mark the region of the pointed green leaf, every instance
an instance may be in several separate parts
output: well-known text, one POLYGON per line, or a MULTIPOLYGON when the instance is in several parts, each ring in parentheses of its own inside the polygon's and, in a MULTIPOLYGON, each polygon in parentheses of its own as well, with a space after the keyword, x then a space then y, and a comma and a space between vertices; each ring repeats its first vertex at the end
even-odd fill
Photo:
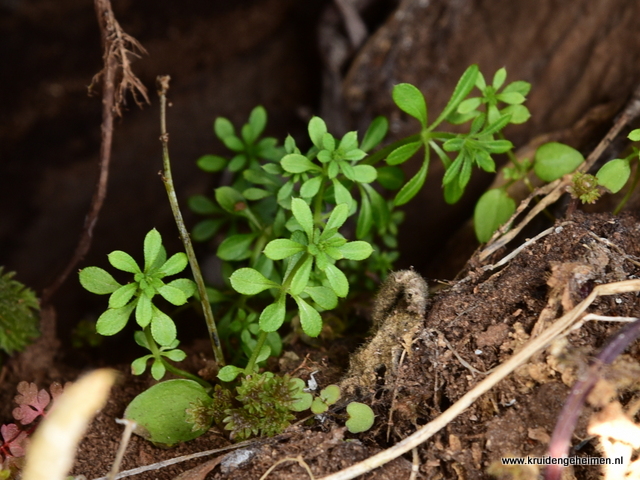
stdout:
POLYGON ((510 105, 502 110, 502 113, 511 115, 510 124, 521 124, 526 122, 531 116, 528 108, 523 105, 510 105))
POLYGON ((217 117, 214 123, 214 131, 218 138, 222 140, 227 137, 231 136, 235 134, 235 130, 233 124, 227 119, 223 117, 217 117))
POLYGON ((337 296, 343 298, 347 296, 349 289, 349 284, 347 279, 343 272, 334 265, 328 264, 324 271, 331 287, 337 296))
POLYGON ((96 323, 96 330, 100 335, 107 336, 113 335, 121 331, 125 326, 136 303, 132 302, 124 307, 113 309, 109 309, 102 314, 98 319, 96 323))
POLYGON ((482 104, 482 99, 479 97, 474 97, 466 99, 460 103, 457 109, 457 113, 464 115, 474 111, 482 104))
POLYGON ((146 234, 144 241, 144 249, 145 271, 149 271, 150 268, 154 263, 162 247, 162 241, 160 233, 154 228, 146 234))
POLYGON ((165 276, 169 276, 174 275, 184 270, 188 263, 188 258, 186 254, 182 252, 179 252, 170 257, 160 268, 160 272, 164 273, 165 276))
POLYGON ((282 260, 305 250, 307 250, 305 246, 297 242, 287 239, 276 239, 269 242, 265 248, 264 253, 270 260, 282 260))
POLYGON ((242 268, 237 270, 231 275, 230 280, 232 287, 238 292, 245 295, 255 295, 267 289, 280 287, 280 285, 266 278, 259 272, 251 268, 242 268))
POLYGON ((455 111, 460 103, 469 93, 474 87, 479 73, 478 66, 474 64, 467 68, 459 80, 449 101, 434 123, 429 126, 429 130, 433 130, 438 125, 453 112, 455 111))
POLYGON ((175 349, 166 352, 162 352, 162 356, 163 356, 175 362, 179 362, 184 360, 186 357, 186 353, 183 351, 179 349, 175 349))
POLYGON ((111 265, 116 268, 123 271, 131 273, 140 273, 141 271, 139 267, 135 261, 130 255, 125 252, 121 251, 114 251, 108 254, 108 259, 111 265))
POLYGON ((131 367, 131 373, 134 375, 140 375, 145 372, 148 360, 154 357, 151 355, 146 355, 136 359, 132 362, 131 367))
POLYGON ((172 286, 168 285, 164 285, 158 289, 158 293, 169 302, 174 305, 178 306, 183 305, 187 302, 187 298, 185 294, 182 290, 172 286))
MULTIPOLYGON (((196 293, 197 288, 196 284, 192 280, 184 278, 180 278, 172 281, 167 285, 181 290, 184 294, 186 298, 189 298, 196 293)), ((209 290, 214 290, 213 288, 209 290)))
POLYGON ((308 126, 308 130, 309 136, 312 142, 317 148, 322 149, 324 144, 322 143, 324 134, 327 133, 327 128, 325 122, 319 117, 314 116, 310 121, 308 126))
POLYGON ((230 213, 235 214, 247 207, 246 206, 245 199, 240 192, 229 186, 225 186, 215 189, 215 197, 219 205, 226 211, 230 213))
POLYGON ((300 322, 303 330, 309 337, 317 337, 322 330, 322 319, 319 313, 310 305, 300 297, 297 296, 293 298, 296 301, 299 311, 300 322))
POLYGON ((331 310, 336 308, 338 301, 337 297, 333 290, 327 287, 323 286, 307 286, 304 291, 310 296, 315 303, 325 310, 331 310))
POLYGON ((214 155, 204 155, 199 158, 196 162, 198 167, 202 170, 206 172, 212 173, 220 171, 224 169, 227 163, 226 159, 220 156, 214 155))
POLYGON ((428 170, 428 157, 427 155, 420 169, 416 175, 403 186, 396 196, 394 202, 397 207, 404 204, 411 200, 421 189, 426 179, 428 170))
POLYGON ((138 287, 138 283, 130 283, 119 288, 114 292, 111 295, 109 299, 109 308, 120 308, 125 306, 131 299, 136 292, 138 287))
POLYGON ((153 306, 151 300, 145 295, 140 295, 137 302, 135 314, 136 322, 143 328, 147 327, 151 321, 153 314, 153 306))
POLYGON ((217 378, 223 382, 230 382, 234 381, 237 377, 239 375, 243 372, 243 369, 232 365, 228 365, 219 370, 217 378))
POLYGON ((301 267, 297 270, 292 279, 290 284, 289 291, 291 295, 299 295, 304 289, 308 284, 311 271, 313 263, 313 258, 311 255, 307 255, 301 267))
POLYGON ((531 88, 531 83, 524 81, 516 81, 511 83, 504 88, 502 92, 503 94, 508 93, 517 92, 526 97, 529 92, 531 88))
POLYGON ((267 121, 267 114, 265 109, 261 106, 256 106, 251 112, 249 119, 249 124, 251 128, 252 132, 252 141, 254 141, 261 135, 265 128, 267 121))
POLYGON ((494 232, 508 220, 515 211, 516 207, 515 201, 502 189, 491 189, 484 193, 477 202, 474 213, 474 225, 476 236, 481 243, 487 242, 492 236, 494 232))
POLYGON ((336 149, 335 138, 329 133, 325 133, 322 138, 322 147, 330 152, 332 152, 336 149))
POLYGON ((175 324, 171 318, 153 305, 153 316, 151 322, 151 332, 154 339, 159 345, 164 346, 170 345, 176 338, 177 333, 175 324))
POLYGON ((238 234, 227 237, 218 247, 216 254, 220 259, 227 261, 236 261, 245 259, 250 257, 252 252, 251 245, 259 234, 256 233, 252 233, 248 234, 238 234))
POLYGON ((393 150, 389 155, 386 160, 388 165, 397 165, 403 163, 413 156, 423 145, 421 141, 417 141, 419 142, 414 142, 403 145, 393 150))
POLYGON ((263 345, 256 359, 256 363, 259 363, 264 361, 268 359, 271 354, 271 349, 269 345, 263 345))
POLYGON ((373 221, 380 227, 386 227, 390 220, 390 212, 386 201, 374 188, 369 185, 363 185, 363 187, 367 193, 371 202, 373 221))
POLYGON ((374 148, 383 140, 387 133, 388 129, 388 120, 383 116, 379 116, 374 118, 366 132, 360 147, 361 150, 367 152, 374 148))
POLYGON ((308 180, 303 183, 300 189, 300 193, 301 197, 306 198, 311 198, 317 194, 322 184, 323 178, 320 174, 317 176, 312 178, 308 180))
POLYGON ((245 198, 249 200, 254 201, 260 200, 272 195, 269 191, 263 189, 257 188, 252 187, 244 190, 242 194, 245 198))
POLYGON ((267 306, 262 312, 260 316, 259 323, 261 329, 266 332, 276 332, 282 325, 284 323, 286 310, 285 307, 285 295, 281 295, 275 302, 267 306))
POLYGON ((201 242, 205 241, 213 237, 221 227, 225 220, 223 219, 210 219, 199 222, 195 225, 191 233, 194 241, 201 242))
POLYGON ((358 261, 363 260, 369 257, 373 251, 372 246, 368 242, 364 241, 353 241, 349 242, 338 248, 344 257, 345 258, 351 260, 356 260, 358 261))
POLYGON ((294 216, 310 240, 313 235, 313 229, 314 225, 312 212, 309 207, 305 201, 299 198, 294 198, 291 202, 291 209, 294 216))
POLYGON ((500 89, 504 83, 506 79, 507 74, 506 70, 503 66, 502 68, 498 69, 494 75, 492 85, 496 91, 497 90, 500 89))
POLYGON ((566 174, 573 172, 585 159, 580 152, 569 146, 558 142, 550 142, 540 146, 535 154, 534 171, 537 176, 544 181, 551 182, 561 177, 566 174))
POLYGON ((309 171, 322 171, 321 167, 320 167, 309 160, 306 156, 299 154, 291 153, 282 158, 281 163, 284 170, 290 173, 298 174, 299 173, 303 173, 309 171))
POLYGON ((622 189, 628 180, 631 173, 629 163, 628 161, 620 159, 615 159, 608 162, 600 168, 596 175, 599 184, 606 188, 613 193, 616 193, 622 189))
MULTIPOLYGON (((349 211, 349 206, 345 203, 341 203, 335 207, 331 213, 329 218, 325 226, 324 230, 327 231, 334 229, 338 229, 344 224, 348 217, 349 211)), ((321 239, 326 239, 321 234, 321 239)))
POLYGON ((332 181, 334 189, 334 197, 337 204, 346 204, 350 207, 353 201, 353 197, 351 195, 349 191, 338 179, 334 178, 332 181))
POLYGON ((97 267, 86 267, 79 272, 79 281, 84 288, 92 293, 101 295, 115 292, 121 286, 109 273, 102 269, 97 267))
POLYGON ((379 184, 383 187, 388 190, 396 190, 400 188, 404 183, 404 173, 400 167, 394 166, 384 166, 377 168, 377 180, 379 184))
POLYGON ((397 106, 406 113, 419 120, 423 128, 426 128, 427 120, 427 109, 424 97, 420 91, 413 85, 406 83, 402 83, 394 86, 392 93, 392 97, 397 106))

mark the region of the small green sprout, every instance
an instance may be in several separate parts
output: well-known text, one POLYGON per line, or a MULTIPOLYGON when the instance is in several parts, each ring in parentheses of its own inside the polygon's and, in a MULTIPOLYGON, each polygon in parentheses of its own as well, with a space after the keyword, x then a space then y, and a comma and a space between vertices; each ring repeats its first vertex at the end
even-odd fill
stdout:
POLYGON ((373 424, 375 419, 375 415, 372 409, 368 405, 358 402, 351 402, 347 407, 347 411, 349 418, 346 423, 347 429, 352 433, 360 433, 369 430, 373 424))
POLYGON ((335 385, 329 385, 321 391, 319 396, 314 399, 311 407, 311 411, 315 414, 321 414, 326 412, 330 406, 336 403, 341 397, 341 392, 339 386, 335 385))

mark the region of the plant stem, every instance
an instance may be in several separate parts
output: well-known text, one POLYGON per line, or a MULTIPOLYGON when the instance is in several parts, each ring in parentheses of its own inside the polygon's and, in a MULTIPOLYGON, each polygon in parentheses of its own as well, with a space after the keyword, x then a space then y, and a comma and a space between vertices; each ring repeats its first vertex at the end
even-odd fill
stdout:
POLYGON ((161 361, 167 370, 176 375, 185 378, 195 381, 207 389, 213 389, 212 385, 200 378, 169 363, 161 354, 161 352, 151 333, 149 325, 143 329, 148 345, 155 359, 161 361))
POLYGON ((184 223, 173 184, 168 146, 168 134, 166 128, 166 93, 169 87, 170 76, 159 76, 157 80, 161 105, 161 138, 163 153, 163 171, 162 178, 166 188, 173 215, 186 251, 195 281, 197 285, 215 359, 220 367, 225 365, 223 353, 212 310, 208 298, 204 282, 189 234, 184 223))
POLYGON ((253 350, 250 358, 247 365, 244 370, 244 375, 249 375, 253 373, 258 356, 266 340, 268 333, 261 330, 256 345, 253 350))

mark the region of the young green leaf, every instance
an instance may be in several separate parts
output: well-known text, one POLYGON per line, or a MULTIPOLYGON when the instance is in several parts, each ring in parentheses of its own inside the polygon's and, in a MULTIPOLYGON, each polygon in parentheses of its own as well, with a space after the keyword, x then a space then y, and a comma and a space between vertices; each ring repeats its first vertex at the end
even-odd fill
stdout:
POLYGON ((628 138, 629 139, 633 141, 640 141, 640 129, 637 129, 633 130, 629 133, 628 138))
POLYGON ((103 294, 109 294, 114 292, 122 286, 106 271, 97 267, 86 267, 79 272, 79 280, 82 286, 91 293, 102 295, 103 294))
POLYGON ((344 224, 348 217, 349 211, 349 206, 345 203, 341 203, 335 207, 331 213, 329 218, 325 226, 323 233, 320 238, 322 240, 326 239, 325 232, 335 229, 338 229, 344 224))
POLYGON ((369 165, 356 165, 352 167, 353 171, 353 181, 363 184, 370 183, 376 180, 377 176, 377 172, 375 168, 369 165))
POLYGON ((535 155, 534 171, 537 176, 544 181, 551 182, 573 171, 584 161, 584 157, 580 152, 569 146, 556 142, 549 142, 539 147, 535 155))
POLYGON ((266 190, 258 188, 252 188, 254 187, 243 190, 242 194, 245 198, 249 200, 254 201, 261 200, 273 194, 266 190))
POLYGON ((349 260, 363 260, 369 257, 373 251, 372 246, 368 242, 364 241, 353 241, 345 244, 338 248, 344 257, 349 260))
POLYGON ((120 308, 125 306, 131 299, 136 292, 138 287, 138 283, 130 283, 119 288, 114 292, 111 295, 109 299, 109 308, 120 308))
POLYGON ((386 160, 388 165, 397 165, 403 163, 413 156, 422 146, 422 142, 419 141, 417 142, 408 143, 397 148, 392 151, 388 156, 386 160))
POLYGON ((329 407, 321 398, 317 397, 315 399, 314 397, 312 404, 310 408, 312 412, 316 415, 319 415, 325 413, 328 409, 329 407))
POLYGON ((286 310, 285 309, 285 294, 279 296, 277 300, 273 303, 264 308, 260 316, 259 321, 260 329, 266 332, 276 332, 282 325, 284 323, 286 310))
POLYGON ((322 330, 322 319, 319 313, 310 305, 301 298, 295 295, 294 300, 296 301, 299 311, 300 323, 304 332, 311 337, 317 337, 322 330))
POLYGON ((414 197, 421 189, 426 179, 428 170, 429 161, 427 153, 420 169, 416 175, 404 185, 395 197, 394 202, 396 206, 404 205, 414 197))
POLYGON ((154 357, 152 355, 146 355, 136 359, 131 363, 131 373, 134 375, 140 375, 145 372, 148 360, 154 357))
POLYGON ((305 201, 299 198, 294 198, 291 202, 291 209, 294 216, 303 230, 307 235, 307 237, 311 240, 313 236, 313 230, 314 226, 313 217, 312 213, 309 207, 305 201))
POLYGON ((220 171, 224 169, 228 161, 224 158, 216 155, 204 155, 199 158, 196 162, 198 167, 202 170, 206 172, 212 173, 220 171))
POLYGON ((227 119, 223 117, 217 117, 214 123, 214 131, 218 137, 218 138, 222 140, 227 137, 235 135, 235 130, 233 124, 227 119))
POLYGON ((336 266, 332 264, 328 264, 324 270, 330 285, 335 294, 339 297, 344 298, 348 295, 349 288, 349 284, 347 279, 343 272, 336 267, 336 266))
POLYGON ((313 263, 313 258, 311 255, 307 255, 303 263, 296 272, 293 277, 290 284, 289 291, 291 295, 299 295, 304 289, 308 284, 311 271, 313 263))
MULTIPOLYGON (((162 239, 160 234, 155 228, 150 231, 146 234, 144 241, 144 249, 145 271, 149 271, 150 267, 154 264, 159 253, 162 248, 162 239)), ((136 273, 134 270, 132 273, 136 273)), ((132 271, 130 270, 124 270, 127 271, 132 271)))
POLYGON ((164 346, 170 345, 176 338, 177 333, 175 324, 171 318, 153 305, 153 316, 151 322, 151 332, 154 339, 159 345, 164 346))
POLYGON ((294 241, 287 239, 275 239, 268 243, 265 248, 264 253, 270 260, 280 260, 287 258, 305 250, 306 246, 294 241))
POLYGON ((226 211, 235 215, 246 207, 245 200, 241 193, 233 188, 228 186, 224 186, 216 189, 215 192, 215 197, 219 205, 226 211))
POLYGON ((250 112, 249 122, 252 132, 252 136, 251 140, 254 141, 261 135, 265 128, 267 121, 267 114, 265 109, 261 106, 257 106, 250 112))
POLYGON ((353 199, 348 189, 337 179, 333 177, 332 181, 334 189, 334 197, 337 205, 344 204, 349 206, 353 203, 353 199))
POLYGON ((130 255, 125 252, 121 251, 114 251, 108 254, 108 259, 111 265, 116 268, 123 271, 131 273, 140 273, 141 271, 139 267, 135 261, 130 255))
POLYGON ((309 136, 312 142, 316 147, 320 149, 324 148, 323 145, 323 138, 325 133, 327 133, 327 128, 325 122, 319 117, 314 116, 310 121, 308 126, 308 130, 309 136))
POLYGON ((406 113, 419 120, 423 128, 426 128, 427 120, 427 109, 424 97, 420 91, 413 85, 406 83, 402 83, 394 86, 392 93, 392 97, 397 106, 406 113))
POLYGON ((600 168, 596 175, 599 184, 613 193, 616 193, 622 189, 628 180, 631 173, 629 163, 628 161, 621 159, 615 159, 608 162, 600 168))
POLYGON ((339 385, 330 385, 320 391, 320 398, 329 405, 335 404, 341 397, 341 391, 339 385))
POLYGON ((158 293, 166 300, 172 304, 177 306, 184 305, 187 301, 187 297, 184 292, 180 289, 169 285, 164 285, 158 289, 158 293))
POLYGON ((394 166, 384 166, 377 168, 377 180, 379 184, 383 187, 388 190, 396 190, 400 188, 404 183, 404 173, 400 167, 394 166))
POLYGON ((151 300, 147 296, 143 294, 138 299, 136 306, 135 314, 136 322, 143 328, 149 325, 153 316, 153 306, 151 300))
POLYGON ((304 182, 301 186, 300 190, 300 194, 302 198, 311 198, 317 194, 321 186, 323 181, 323 177, 319 175, 308 180, 304 182))
POLYGON ((179 349, 175 349, 164 352, 161 355, 175 362, 179 362, 184 360, 187 356, 185 352, 179 349))
POLYGON ((303 173, 309 171, 322 171, 321 167, 320 167, 309 160, 306 156, 299 154, 291 153, 282 158, 281 163, 284 170, 290 173, 296 174, 303 173))
POLYGON ((495 231, 507 221, 515 211, 516 207, 515 201, 502 189, 491 189, 484 193, 477 202, 474 213, 474 228, 479 242, 484 243, 490 239, 495 231))
POLYGON ((248 234, 237 234, 226 238, 218 247, 216 254, 220 259, 227 261, 239 261, 248 258, 251 254, 251 245, 258 235, 257 233, 250 233, 248 234))
POLYGON ((234 381, 237 377, 239 375, 243 372, 243 369, 236 367, 232 365, 227 365, 219 370, 217 377, 223 382, 230 382, 234 381))
POLYGON ((106 336, 111 336, 121 331, 125 326, 135 305, 133 302, 120 308, 106 310, 98 319, 96 323, 96 331, 100 334, 106 336))
POLYGON ((315 303, 325 310, 331 310, 337 307, 338 299, 333 290, 327 287, 321 286, 307 286, 304 291, 310 296, 315 303))
POLYGON ((230 278, 231 286, 239 293, 246 295, 255 295, 267 289, 281 287, 278 284, 266 278, 259 272, 251 268, 241 268, 233 273, 230 278))
POLYGON ((182 252, 180 252, 171 256, 160 268, 160 272, 167 276, 174 275, 184 270, 188 263, 188 258, 186 254, 182 252))
POLYGON ((388 129, 388 120, 383 116, 377 116, 371 123, 367 130, 360 146, 360 149, 366 152, 374 148, 383 140, 387 133, 388 129))
POLYGON ((429 130, 433 130, 438 125, 446 118, 455 111, 460 103, 468 94, 474 88, 479 71, 478 66, 474 64, 467 68, 459 80, 449 101, 434 123, 429 126, 429 130))
POLYGON ((151 374, 153 378, 157 381, 160 381, 164 376, 166 372, 166 368, 165 366, 160 359, 156 358, 154 358, 151 369, 151 374))

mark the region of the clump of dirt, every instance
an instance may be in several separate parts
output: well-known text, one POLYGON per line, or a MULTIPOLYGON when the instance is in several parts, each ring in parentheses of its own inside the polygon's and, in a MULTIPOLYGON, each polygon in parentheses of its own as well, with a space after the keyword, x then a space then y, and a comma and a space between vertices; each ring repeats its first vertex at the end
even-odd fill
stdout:
MULTIPOLYGON (((586 214, 578 212, 571 219, 558 223, 546 237, 530 242, 502 266, 492 269, 471 261, 464 277, 435 293, 427 305, 412 295, 425 289, 391 289, 400 300, 392 302, 382 294, 374 311, 389 318, 402 314, 416 317, 418 328, 411 327, 412 336, 392 335, 397 347, 389 358, 394 363, 374 372, 361 372, 362 384, 353 383, 353 397, 371 405, 377 416, 373 429, 357 436, 344 430, 344 403, 320 420, 302 419, 281 435, 246 445, 235 451, 224 451, 133 477, 142 480, 173 480, 179 473, 217 457, 220 461, 204 479, 257 479, 276 464, 269 478, 278 479, 304 478, 308 467, 316 478, 337 471, 393 445, 439 415, 521 348, 521 346, 586 297, 598 285, 634 278, 640 273, 640 223, 631 215, 586 214)), ((536 355, 482 397, 418 449, 418 459, 400 458, 371 473, 366 478, 408 478, 414 461, 425 478, 453 478, 486 479, 492 463, 506 456, 544 456, 560 410, 572 384, 609 337, 621 327, 617 323, 589 321, 536 355)), ((79 449, 74 474, 96 479, 109 471, 122 429, 114 423, 134 396, 149 386, 151 380, 124 373, 104 410, 98 414, 79 449)), ((122 468, 126 470, 196 452, 232 446, 223 433, 213 429, 204 436, 170 450, 162 450, 135 436, 129 445, 122 468)), ((276 366, 285 373, 294 370, 305 380, 318 369, 319 388, 340 380, 334 355, 328 350, 304 350, 300 342, 292 346, 276 366)), ((640 299, 634 292, 596 298, 587 312, 629 318, 640 308, 640 299)), ((596 440, 589 441, 585 426, 592 409, 586 408, 578 424, 573 444, 586 440, 577 454, 597 455, 596 440)), ((640 348, 636 343, 624 355, 625 368, 637 371, 640 348)), ((575 478, 590 479, 600 475, 596 467, 574 469, 575 478)), ((203 355, 191 355, 193 372, 208 367, 203 355)), ((626 382, 625 400, 635 397, 635 382, 626 382)), ((497 262, 505 252, 499 252, 486 263, 497 262)), ((409 271, 415 285, 419 285, 415 272, 409 271)), ((387 329, 379 319, 380 331, 387 329)))

